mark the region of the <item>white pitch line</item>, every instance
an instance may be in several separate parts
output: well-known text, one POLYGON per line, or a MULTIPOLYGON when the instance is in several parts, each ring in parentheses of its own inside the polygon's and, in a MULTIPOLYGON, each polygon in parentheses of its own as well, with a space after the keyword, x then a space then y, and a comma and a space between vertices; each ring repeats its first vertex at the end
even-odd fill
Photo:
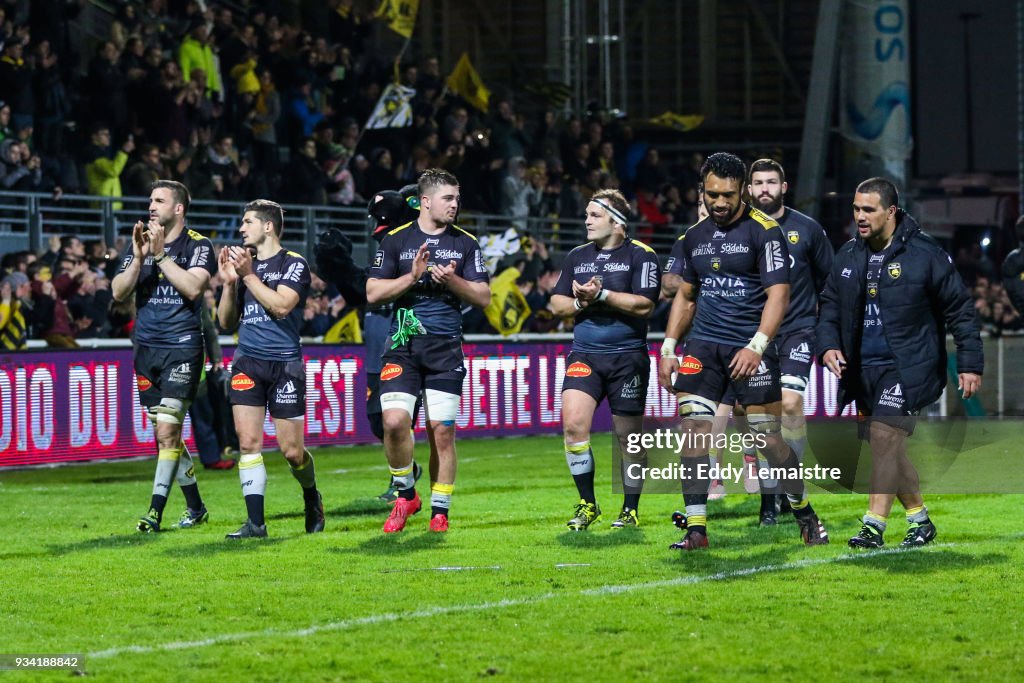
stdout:
POLYGON ((446 566, 422 568, 398 569, 393 570, 389 569, 381 570, 381 573, 400 573, 411 572, 434 571, 445 571, 449 572, 454 571, 496 570, 502 570, 501 566, 495 565, 493 566, 446 566))
POLYGON ((589 567, 593 565, 590 563, 560 563, 555 565, 555 568, 564 568, 585 567, 589 567))
MULTIPOLYGON (((340 631, 362 626, 369 626, 403 620, 469 612, 485 611, 536 604, 558 598, 577 596, 612 595, 634 591, 697 584, 768 573, 878 557, 882 555, 918 551, 918 549, 892 548, 861 553, 841 555, 829 558, 808 559, 785 563, 765 565, 707 575, 694 575, 661 581, 636 584, 608 585, 571 593, 546 593, 535 597, 465 605, 436 606, 405 613, 386 613, 310 626, 306 628, 288 631, 273 629, 219 635, 202 640, 175 641, 153 645, 138 645, 117 647, 86 654, 87 659, 101 659, 127 654, 145 654, 162 651, 184 650, 248 639, 263 639, 271 637, 302 637, 324 632, 340 631)), ((950 548, 959 544, 932 544, 927 548, 950 548)))

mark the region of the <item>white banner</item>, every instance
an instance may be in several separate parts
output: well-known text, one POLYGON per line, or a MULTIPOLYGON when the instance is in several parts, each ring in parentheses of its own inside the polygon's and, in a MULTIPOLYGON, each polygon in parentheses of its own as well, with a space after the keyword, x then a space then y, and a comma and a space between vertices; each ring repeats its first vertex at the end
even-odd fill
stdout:
POLYGON ((892 162, 902 162, 910 158, 912 150, 909 72, 910 50, 908 0, 850 0, 846 3, 844 19, 845 35, 842 53, 840 118, 842 135, 870 155, 892 162))
POLYGON ((415 89, 392 83, 385 88, 365 127, 369 129, 394 128, 411 126, 413 122, 413 115, 410 101, 417 94, 415 89))

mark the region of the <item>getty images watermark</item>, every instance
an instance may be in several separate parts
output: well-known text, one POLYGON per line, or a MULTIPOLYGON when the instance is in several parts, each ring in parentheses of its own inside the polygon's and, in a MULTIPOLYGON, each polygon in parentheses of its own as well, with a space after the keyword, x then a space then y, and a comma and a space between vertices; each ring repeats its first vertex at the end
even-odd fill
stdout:
MULTIPOLYGON (((630 456, 637 456, 651 451, 672 452, 676 455, 682 455, 684 451, 708 453, 713 450, 724 450, 734 453, 764 448, 767 442, 765 436, 761 434, 676 432, 670 429, 658 429, 652 432, 628 434, 625 453, 630 456)), ((738 484, 742 481, 745 467, 729 463, 708 463, 690 464, 674 462, 654 467, 638 462, 626 463, 625 472, 627 477, 634 480, 714 480, 729 481, 738 484)), ((806 466, 802 465, 798 467, 779 467, 755 468, 757 478, 764 480, 840 480, 842 473, 839 467, 806 466)))

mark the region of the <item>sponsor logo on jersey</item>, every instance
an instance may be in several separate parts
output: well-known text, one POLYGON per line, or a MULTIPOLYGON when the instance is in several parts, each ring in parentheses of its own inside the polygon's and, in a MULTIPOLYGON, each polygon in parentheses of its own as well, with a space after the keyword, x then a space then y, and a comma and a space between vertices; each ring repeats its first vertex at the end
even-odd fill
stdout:
POLYGON ((575 266, 573 273, 577 275, 580 274, 590 274, 597 273, 597 265, 593 263, 583 263, 575 266))
POLYGON ((265 270, 267 268, 269 264, 266 262, 261 262, 256 265, 256 270, 257 272, 265 270))
POLYGON ((246 391, 252 389, 256 384, 254 380, 244 373, 240 372, 232 376, 231 383, 231 389, 238 391, 246 391))
POLYGON ((707 256, 716 254, 715 248, 712 244, 708 243, 703 244, 699 245, 691 252, 691 257, 696 256, 707 256))
POLYGON ((844 268, 841 273, 841 277, 844 278, 850 278, 852 274, 852 270, 849 268, 844 268))
POLYGON ((440 260, 455 260, 463 258, 463 252, 451 249, 437 249, 433 254, 433 258, 440 260))
POLYGON ((199 247, 195 250, 189 263, 189 268, 200 267, 204 267, 207 263, 209 259, 211 250, 208 246, 204 245, 199 247))
POLYGON ((749 253, 750 249, 749 246, 743 244, 727 243, 721 244, 721 250, 723 254, 738 254, 749 253))
POLYGON ((608 252, 603 251, 599 253, 598 253, 595 260, 606 260, 610 259, 611 254, 608 252))
POLYGON ((152 388, 152 382, 147 378, 141 374, 137 374, 136 376, 138 391, 140 392, 144 392, 152 388))
POLYGON ((712 270, 718 272, 721 268, 721 258, 717 257, 711 258, 711 266, 712 270))
MULTIPOLYGON (((666 274, 671 272, 674 265, 676 259, 673 257, 669 257, 666 263, 665 270, 666 274)), ((1024 273, 1021 274, 1024 275, 1024 273)))
POLYGON ((297 403, 297 394, 295 385, 293 381, 289 380, 278 390, 276 398, 278 403, 288 404, 289 403, 297 403))
POLYGON ((798 231, 794 230, 789 230, 791 231, 787 231, 787 238, 790 243, 795 245, 799 242, 800 236, 798 231))
POLYGON ((440 242, 440 238, 427 238, 424 243, 428 246, 439 246, 440 242))
POLYGON ((586 377, 592 375, 592 369, 584 363, 580 362, 573 362, 566 370, 565 375, 568 377, 586 377))
POLYGON ((383 250, 378 250, 375 255, 373 263, 373 267, 378 268, 382 266, 384 257, 384 253, 383 250))
POLYGON ((899 278, 901 274, 901 265, 899 262, 896 262, 888 264, 887 270, 890 277, 894 280, 899 278))
POLYGON ((806 363, 810 361, 811 352, 809 344, 806 342, 801 342, 799 345, 790 350, 789 355, 789 359, 798 362, 806 363))
POLYGON ((755 374, 746 381, 749 388, 760 388, 771 387, 774 379, 765 361, 762 360, 759 364, 755 374))
POLYGON ((299 282, 303 274, 305 266, 302 262, 293 262, 283 276, 283 279, 295 282, 299 282))
POLYGON ((779 270, 785 267, 786 263, 782 255, 782 250, 780 242, 768 242, 765 246, 765 271, 769 273, 779 270))
POLYGON ((718 240, 725 239, 726 235, 727 234, 723 231, 716 230, 713 235, 712 239, 714 240, 718 240))
POLYGON ((382 369, 380 375, 380 381, 386 381, 394 379, 400 376, 403 372, 402 366, 388 362, 382 369))
POLYGON ((658 263, 649 261, 643 263, 641 278, 644 288, 655 288, 659 286, 658 267, 658 263))
POLYGON ((415 258, 416 254, 416 250, 407 250, 400 253, 399 259, 400 261, 411 260, 415 258))
POLYGON ((684 375, 693 375, 702 372, 703 366, 700 360, 690 355, 686 355, 683 359, 679 367, 678 373, 684 375))
POLYGON ((606 272, 625 272, 630 270, 630 265, 625 263, 605 263, 602 269, 606 272))

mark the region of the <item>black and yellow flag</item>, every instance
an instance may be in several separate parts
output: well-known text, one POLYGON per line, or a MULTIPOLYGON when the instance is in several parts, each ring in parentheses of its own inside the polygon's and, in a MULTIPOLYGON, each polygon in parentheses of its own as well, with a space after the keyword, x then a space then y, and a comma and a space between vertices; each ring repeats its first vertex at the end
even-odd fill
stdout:
POLYGON ((521 273, 516 267, 510 267, 490 280, 491 302, 484 310, 484 314, 493 327, 503 335, 511 335, 519 332, 532 311, 516 282, 521 273))
POLYGON ((669 111, 667 111, 660 115, 649 119, 650 123, 666 126, 682 132, 690 131, 698 127, 704 122, 704 115, 682 115, 669 111))
POLYGON ((383 0, 375 15, 383 19, 392 30, 408 39, 412 36, 418 10, 419 0, 383 0))
POLYGON ((363 344, 363 338, 357 310, 353 308, 349 313, 341 317, 325 334, 323 338, 323 343, 346 343, 363 344))
POLYGON ((489 105, 490 90, 485 86, 469 59, 468 53, 463 53, 452 72, 447 79, 447 85, 448 89, 460 96, 474 107, 486 113, 489 105))

